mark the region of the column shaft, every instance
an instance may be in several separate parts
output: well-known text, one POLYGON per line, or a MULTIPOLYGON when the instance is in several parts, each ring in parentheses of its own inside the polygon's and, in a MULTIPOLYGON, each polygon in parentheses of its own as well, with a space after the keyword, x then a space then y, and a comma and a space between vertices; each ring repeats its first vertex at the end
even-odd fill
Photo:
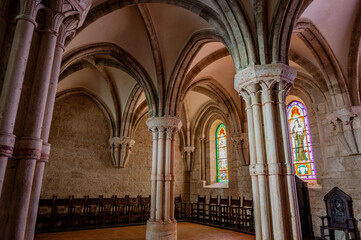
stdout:
POLYGON ((165 135, 164 128, 158 132, 158 150, 157 171, 157 189, 155 198, 156 200, 156 220, 160 222, 163 218, 163 204, 164 200, 163 196, 164 188, 164 148, 164 133, 165 135))
POLYGON ((253 113, 250 101, 250 97, 249 96, 245 96, 247 105, 246 110, 247 116, 248 132, 249 140, 250 162, 250 172, 252 184, 252 190, 254 210, 255 228, 256 239, 258 240, 261 239, 262 232, 262 228, 260 210, 260 209, 259 186, 257 173, 254 171, 257 169, 255 169, 257 161, 255 153, 256 153, 255 141, 254 126, 253 113))
POLYGON ((282 131, 282 136, 285 161, 286 169, 286 180, 288 200, 290 209, 291 221, 292 233, 293 239, 302 240, 302 236, 300 220, 298 203, 296 186, 291 154, 289 143, 289 129, 287 121, 286 112, 286 108, 285 99, 279 99, 278 107, 280 118, 280 123, 282 131))
POLYGON ((170 200, 169 198, 170 204, 170 220, 174 222, 175 220, 175 215, 174 217, 175 209, 174 201, 175 197, 175 144, 174 133, 172 133, 171 136, 171 140, 170 151, 171 151, 170 155, 171 159, 170 160, 170 200))
POLYGON ((33 35, 35 25, 34 24, 34 20, 29 18, 18 18, 14 38, 10 54, 0 98, 0 115, 2 116, 0 124, 0 148, 1 146, 0 155, 0 198, 1 196, 8 158, 12 155, 15 141, 15 137, 13 134, 17 112, 19 104, 23 82, 33 35))
POLYGON ((156 130, 157 129, 152 129, 153 143, 152 162, 152 169, 151 188, 151 202, 150 219, 153 220, 155 219, 156 214, 156 208, 155 204, 156 202, 157 182, 157 167, 158 153, 157 148, 158 150, 158 134, 156 130))
POLYGON ((285 239, 286 235, 284 227, 283 211, 282 208, 283 204, 281 199, 282 189, 280 185, 280 170, 278 161, 279 161, 277 150, 277 141, 275 133, 275 124, 274 120, 275 118, 273 110, 273 102, 269 101, 265 101, 263 108, 264 112, 265 138, 267 158, 267 162, 269 167, 269 183, 270 199, 272 216, 273 228, 274 239, 278 239, 281 240, 285 239))
POLYGON ((24 124, 23 134, 25 135, 17 140, 18 144, 14 154, 19 161, 17 168, 15 183, 7 228, 5 236, 5 239, 24 239, 32 186, 36 164, 36 160, 40 159, 41 151, 42 147, 41 132, 43 121, 50 78, 52 67, 47 65, 47 63, 53 63, 54 54, 57 36, 52 32, 46 32, 42 37, 40 45, 41 47, 39 52, 38 63, 35 73, 30 102, 28 107, 24 124))
POLYGON ((43 139, 42 156, 40 160, 41 161, 37 161, 35 170, 31 196, 30 200, 28 218, 26 229, 25 238, 27 240, 33 240, 35 232, 37 212, 41 190, 43 176, 45 165, 48 159, 50 152, 50 144, 48 144, 48 140, 50 131, 52 116, 55 102, 58 79, 63 51, 63 46, 59 42, 55 50, 54 59, 50 80, 46 106, 43 124, 41 135, 41 139, 43 139))
POLYGON ((171 177, 170 175, 171 169, 170 163, 171 165, 171 156, 172 158, 171 151, 171 134, 173 134, 169 131, 167 131, 166 136, 166 141, 165 145, 166 145, 165 151, 166 157, 165 155, 164 182, 164 189, 165 187, 164 196, 164 210, 163 221, 168 221, 170 218, 170 204, 171 206, 170 200, 171 202, 170 195, 170 183, 171 177))
POLYGON ((265 149, 263 137, 263 130, 258 126, 262 126, 261 106, 255 92, 251 94, 252 102, 252 108, 254 127, 254 135, 256 151, 256 158, 257 160, 256 169, 258 176, 258 182, 260 211, 262 230, 262 239, 270 239, 271 231, 270 224, 271 224, 269 216, 269 212, 267 179, 265 173, 264 166, 265 162, 265 158, 264 153, 265 149))

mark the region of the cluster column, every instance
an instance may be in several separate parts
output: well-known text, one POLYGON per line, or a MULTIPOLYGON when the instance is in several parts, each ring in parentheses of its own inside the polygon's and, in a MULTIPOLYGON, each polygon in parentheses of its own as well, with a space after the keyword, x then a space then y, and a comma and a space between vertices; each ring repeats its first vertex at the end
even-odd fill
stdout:
POLYGON ((265 65, 258 65, 250 67, 237 73, 235 79, 235 88, 243 98, 246 101, 250 151, 250 172, 252 179, 252 185, 255 213, 256 235, 257 239, 267 240, 270 239, 278 240, 287 239, 301 239, 299 219, 295 185, 295 178, 290 155, 290 150, 288 138, 288 126, 285 111, 286 107, 285 98, 293 84, 293 81, 296 76, 296 71, 288 66, 283 64, 269 64, 265 65))
POLYGON ((153 151, 151 185, 151 207, 150 218, 147 223, 146 238, 147 240, 160 239, 164 240, 173 239, 177 239, 177 224, 174 218, 175 177, 175 135, 180 128, 182 124, 178 118, 166 116, 164 117, 152 117, 147 120, 147 125, 153 136, 153 151))
POLYGON ((36 0, 20 1, 20 14, 17 18, 17 25, 0 99, 0 148, 0 225, 4 226, 0 230, 0 239, 33 239, 36 222, 37 211, 45 162, 47 162, 50 150, 48 140, 53 109, 55 100, 56 90, 63 51, 65 39, 81 26, 91 5, 90 0, 82 0, 69 2, 52 0, 44 2, 36 0), (41 24, 37 25, 35 19, 41 20, 41 24), (32 56, 33 61, 26 61, 32 56))
POLYGON ((23 81, 25 76, 25 72, 29 55, 34 30, 37 25, 35 21, 35 9, 39 3, 35 1, 23 1, 21 10, 22 10, 16 19, 16 28, 11 50, 9 58, 3 85, 0 97, 0 176, 0 197, 4 181, 7 163, 9 158, 12 157, 15 143, 15 136, 13 133, 15 126, 15 122, 20 99, 23 81))

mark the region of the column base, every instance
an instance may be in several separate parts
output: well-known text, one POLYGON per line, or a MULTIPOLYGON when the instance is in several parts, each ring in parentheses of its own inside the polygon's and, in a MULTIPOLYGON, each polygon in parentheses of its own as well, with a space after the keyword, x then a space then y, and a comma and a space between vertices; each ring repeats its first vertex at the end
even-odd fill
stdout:
POLYGON ((174 220, 170 222, 164 222, 152 220, 148 220, 146 230, 146 240, 176 240, 177 238, 177 224, 176 220, 174 220))

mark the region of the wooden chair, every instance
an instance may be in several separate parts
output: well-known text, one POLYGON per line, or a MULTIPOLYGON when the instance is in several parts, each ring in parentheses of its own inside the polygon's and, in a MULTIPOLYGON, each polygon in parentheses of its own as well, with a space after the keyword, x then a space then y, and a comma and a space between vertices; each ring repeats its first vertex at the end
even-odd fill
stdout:
POLYGON ((150 216, 150 206, 151 198, 150 194, 148 197, 142 197, 140 194, 140 199, 141 215, 141 222, 144 222, 148 220, 150 216))
POLYGON ((186 218, 187 204, 182 202, 181 196, 180 194, 177 198, 176 196, 174 201, 175 207, 175 218, 178 219, 184 219, 186 218))
POLYGON ((114 223, 115 221, 115 212, 113 211, 114 199, 115 196, 114 195, 110 198, 102 198, 101 203, 99 207, 99 216, 102 224, 110 223, 114 223))
POLYGON ((210 197, 209 204, 206 205, 205 214, 205 219, 208 218, 208 221, 211 223, 215 223, 217 221, 218 213, 218 209, 219 199, 217 195, 214 199, 210 194, 210 197))
POLYGON ((230 225, 238 229, 241 225, 242 213, 241 198, 239 197, 234 199, 231 195, 230 210, 230 225))
POLYGON ((320 227, 321 233, 321 239, 325 240, 327 236, 332 240, 335 240, 335 231, 343 231, 345 234, 345 240, 358 240, 357 231, 357 226, 353 215, 352 202, 352 198, 337 187, 335 187, 325 195, 324 199, 326 207, 326 211, 327 215, 323 217, 320 217, 322 221, 322 226, 320 227), (326 229, 328 230, 328 235, 324 234, 326 229), (327 221, 325 224, 325 218, 327 221))
POLYGON ((71 209, 70 211, 72 197, 68 197, 70 198, 62 199, 55 199, 54 206, 54 219, 53 221, 54 227, 62 227, 69 228, 70 226, 71 209))
POLYGON ((131 198, 128 199, 128 203, 126 206, 126 211, 128 215, 128 223, 140 222, 142 214, 142 212, 140 204, 140 196, 138 195, 137 197, 131 198))
POLYGON ((54 195, 52 199, 40 199, 39 202, 38 212, 37 219, 37 223, 36 227, 37 229, 41 229, 43 228, 45 229, 49 229, 53 227, 54 225, 55 209, 54 208, 55 201, 57 197, 55 196, 54 195))
POLYGON ((254 231, 254 223, 253 204, 253 200, 246 200, 245 197, 243 197, 242 202, 242 218, 243 226, 244 230, 252 232, 254 231))
POLYGON ((202 197, 201 198, 198 194, 197 202, 195 203, 191 203, 191 219, 194 220, 194 219, 199 220, 204 220, 204 216, 206 204, 206 196, 202 197))
POLYGON ((122 223, 126 222, 128 223, 130 222, 129 215, 126 210, 126 207, 128 203, 129 197, 129 195, 125 195, 125 197, 121 198, 116 197, 114 206, 113 206, 116 217, 115 218, 115 223, 122 223))
POLYGON ((76 198, 72 197, 72 198, 69 209, 70 213, 70 226, 84 225, 85 223, 85 211, 87 196, 83 197, 85 198, 76 198))
POLYGON ((230 219, 230 207, 229 196, 226 198, 224 198, 220 197, 218 208, 218 223, 221 225, 229 225, 230 219))
POLYGON ((100 224, 101 222, 101 218, 100 211, 101 201, 103 197, 101 194, 98 198, 88 198, 86 203, 85 212, 85 216, 84 220, 86 225, 96 224, 100 224))

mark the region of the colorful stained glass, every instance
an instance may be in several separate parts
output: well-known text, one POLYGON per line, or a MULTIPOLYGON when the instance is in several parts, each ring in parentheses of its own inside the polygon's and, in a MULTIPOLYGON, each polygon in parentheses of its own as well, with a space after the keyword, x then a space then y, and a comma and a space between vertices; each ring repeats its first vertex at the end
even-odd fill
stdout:
POLYGON ((218 126, 216 133, 216 145, 217 165, 217 182, 228 182, 228 174, 227 153, 227 146, 226 131, 225 126, 223 123, 218 126))
POLYGON ((297 101, 293 101, 287 108, 287 112, 289 125, 291 146, 292 152, 292 156, 296 173, 299 177, 305 180, 316 180, 316 175, 313 155, 312 148, 311 137, 309 129, 309 124, 308 120, 307 111, 305 107, 302 103, 297 101))

